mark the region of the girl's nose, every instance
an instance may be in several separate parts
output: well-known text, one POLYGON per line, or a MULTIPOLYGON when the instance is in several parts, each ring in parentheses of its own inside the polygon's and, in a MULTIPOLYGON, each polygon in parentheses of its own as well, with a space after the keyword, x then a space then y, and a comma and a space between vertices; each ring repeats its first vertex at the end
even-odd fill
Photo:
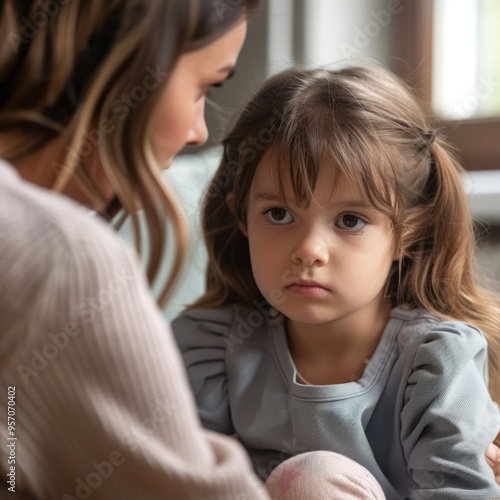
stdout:
POLYGON ((293 248, 291 257, 293 262, 296 264, 307 266, 324 266, 328 261, 328 253, 326 241, 319 235, 313 232, 309 232, 308 234, 303 234, 298 236, 299 238, 297 243, 293 248))

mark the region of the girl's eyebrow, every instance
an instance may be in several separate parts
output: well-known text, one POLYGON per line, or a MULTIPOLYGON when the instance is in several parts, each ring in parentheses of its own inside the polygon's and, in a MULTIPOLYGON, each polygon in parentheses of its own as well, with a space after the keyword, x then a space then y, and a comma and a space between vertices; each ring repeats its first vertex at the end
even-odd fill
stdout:
POLYGON ((289 203, 289 200, 286 199, 281 197, 274 193, 264 192, 260 192, 262 193, 256 193, 253 197, 255 201, 268 201, 285 203, 289 203))
MULTIPOLYGON (((355 199, 351 200, 332 201, 331 205, 340 208, 344 207, 349 208, 368 209, 375 210, 375 208, 372 204, 365 200, 361 199, 355 199)), ((276 194, 268 192, 255 193, 254 197, 255 201, 266 201, 279 202, 289 204, 290 202, 287 198, 284 199, 276 194)))

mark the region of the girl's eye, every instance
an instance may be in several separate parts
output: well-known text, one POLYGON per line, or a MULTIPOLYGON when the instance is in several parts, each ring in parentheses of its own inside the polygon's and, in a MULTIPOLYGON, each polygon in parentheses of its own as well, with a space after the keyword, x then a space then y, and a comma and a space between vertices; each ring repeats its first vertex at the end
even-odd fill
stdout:
POLYGON ((278 207, 268 209, 264 213, 266 218, 270 223, 280 225, 288 224, 294 221, 292 214, 288 210, 278 207))
POLYGON ((360 231, 366 226, 366 222, 358 216, 353 214, 343 214, 338 220, 336 224, 339 228, 350 231, 360 231))

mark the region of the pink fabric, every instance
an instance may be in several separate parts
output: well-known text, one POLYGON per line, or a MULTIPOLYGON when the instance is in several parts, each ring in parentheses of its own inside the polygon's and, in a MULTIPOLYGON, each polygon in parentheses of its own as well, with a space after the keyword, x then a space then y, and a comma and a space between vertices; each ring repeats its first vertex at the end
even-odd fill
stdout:
POLYGON ((287 460, 278 466, 272 473, 267 481, 266 486, 273 500, 302 500, 306 499, 319 500, 381 500, 386 498, 380 486, 371 473, 359 464, 344 456, 328 451, 316 451, 298 455, 287 460))

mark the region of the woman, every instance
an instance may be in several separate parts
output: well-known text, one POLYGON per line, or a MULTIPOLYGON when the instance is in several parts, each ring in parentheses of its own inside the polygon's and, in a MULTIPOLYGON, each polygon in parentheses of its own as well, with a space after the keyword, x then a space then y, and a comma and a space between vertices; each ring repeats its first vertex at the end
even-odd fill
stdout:
MULTIPOLYGON (((148 279, 154 281, 165 238, 164 226, 167 216, 178 236, 174 269, 178 268, 186 241, 181 216, 161 180, 160 162, 165 168, 184 145, 203 143, 208 136, 203 117, 205 96, 210 86, 221 84, 232 72, 246 32, 246 16, 256 0, 232 1, 51 0, 47 2, 7 0, 1 6, 1 49, 0 174, 0 373, 2 401, 2 438, 10 447, 2 446, 0 468, 9 491, 44 498, 239 498, 268 498, 251 473, 245 454, 232 442, 201 430, 172 337, 133 256, 102 221, 82 210, 81 204, 110 218, 121 206, 130 213, 142 205, 149 229, 148 279)), ((173 274, 160 299, 164 302, 175 278, 173 274)))

